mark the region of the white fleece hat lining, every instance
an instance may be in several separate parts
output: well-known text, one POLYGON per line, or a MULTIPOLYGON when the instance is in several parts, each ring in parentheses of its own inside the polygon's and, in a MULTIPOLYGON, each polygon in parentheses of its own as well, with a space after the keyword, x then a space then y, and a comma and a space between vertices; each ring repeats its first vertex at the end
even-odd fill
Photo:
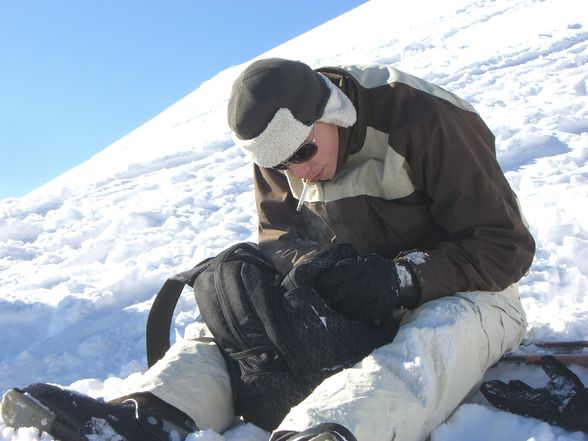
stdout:
MULTIPOLYGON (((262 133, 256 137, 248 140, 239 139, 234 135, 234 140, 249 152, 254 162, 263 167, 273 167, 288 159, 304 142, 309 135, 312 125, 306 125, 296 119, 288 108, 280 108, 275 114, 262 133)), ((326 83, 331 91, 322 116, 317 121, 333 124, 342 127, 350 127, 355 123, 357 118, 356 111, 351 101, 342 91, 323 75, 319 73, 320 78, 326 83)))

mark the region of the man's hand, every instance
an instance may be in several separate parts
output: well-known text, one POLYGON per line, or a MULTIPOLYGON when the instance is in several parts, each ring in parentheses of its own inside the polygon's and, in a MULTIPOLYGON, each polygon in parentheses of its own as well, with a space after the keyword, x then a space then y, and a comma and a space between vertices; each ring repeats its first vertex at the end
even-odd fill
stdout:
POLYGON ((310 253, 294 266, 284 278, 282 282, 282 287, 288 290, 292 289, 298 286, 305 286, 316 287, 316 279, 333 267, 340 261, 358 256, 359 254, 353 246, 347 243, 341 243, 328 246, 310 253))
POLYGON ((409 269, 400 263, 387 259, 375 254, 370 255, 354 257, 340 261, 316 277, 316 287, 320 295, 333 309, 350 318, 358 320, 375 320, 388 318, 393 311, 405 307, 415 307, 420 299, 420 291, 409 269))
POLYGON ((522 381, 517 380, 511 381, 507 384, 499 380, 489 381, 482 384, 481 392, 491 404, 501 409, 514 413, 539 419, 561 426, 569 430, 575 430, 588 431, 588 388, 585 388, 580 379, 553 356, 546 356, 541 359, 541 367, 551 377, 546 387, 534 389, 522 381))

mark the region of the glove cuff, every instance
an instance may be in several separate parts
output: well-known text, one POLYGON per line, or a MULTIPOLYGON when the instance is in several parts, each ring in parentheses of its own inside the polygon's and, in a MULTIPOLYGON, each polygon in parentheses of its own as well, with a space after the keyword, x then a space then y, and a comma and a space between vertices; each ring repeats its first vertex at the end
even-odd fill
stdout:
POLYGON ((421 291, 416 278, 413 274, 409 265, 401 261, 393 261, 393 269, 394 277, 396 277, 398 284, 398 289, 399 303, 401 307, 410 309, 414 308, 419 304, 421 296, 421 291))
POLYGON ((570 400, 565 407, 563 413, 565 427, 575 430, 588 431, 588 388, 584 388, 584 389, 576 393, 570 400))

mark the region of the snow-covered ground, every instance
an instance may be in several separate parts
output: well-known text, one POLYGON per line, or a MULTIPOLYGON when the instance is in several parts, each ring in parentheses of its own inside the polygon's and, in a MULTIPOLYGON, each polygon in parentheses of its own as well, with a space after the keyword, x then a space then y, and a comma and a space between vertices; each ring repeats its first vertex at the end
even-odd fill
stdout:
MULTIPOLYGON (((144 326, 152 298, 166 278, 238 241, 256 240, 256 217, 252 194, 251 167, 245 154, 234 145, 224 118, 231 82, 244 66, 236 66, 220 73, 164 112, 81 165, 21 198, 0 200, 0 391, 38 381, 57 383, 96 396, 113 397, 125 379, 145 369, 144 326)), ((374 0, 261 56, 277 56, 302 60, 314 66, 359 63, 387 63, 440 85, 471 101, 496 134, 499 160, 513 188, 517 191, 538 246, 534 264, 520 286, 529 321, 527 342, 588 339, 588 40, 588 10, 585 0, 413 0, 409 2, 374 0)), ((588 440, 588 434, 571 433, 545 423, 495 410, 478 393, 457 409, 447 422, 433 432, 432 441, 588 440)), ((537 367, 504 364, 489 371, 487 378, 521 378, 536 386, 546 383, 546 377, 537 367)), ((268 434, 251 426, 242 426, 223 436, 209 432, 191 435, 191 440, 267 440, 268 434)), ((196 315, 192 294, 184 291, 173 323, 179 336, 196 315)), ((31 429, 15 431, 0 424, 0 440, 49 440, 31 429)), ((588 385, 588 370, 572 364, 573 369, 588 385)))

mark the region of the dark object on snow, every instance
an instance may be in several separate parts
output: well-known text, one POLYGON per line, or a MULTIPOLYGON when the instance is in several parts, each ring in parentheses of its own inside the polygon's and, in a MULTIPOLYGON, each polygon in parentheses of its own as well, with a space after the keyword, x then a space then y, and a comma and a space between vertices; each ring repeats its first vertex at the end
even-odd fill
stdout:
POLYGON ((10 389, 4 394, 2 402, 2 416, 6 425, 10 427, 34 427, 49 434, 62 441, 85 441, 92 436, 98 439, 120 439, 148 441, 160 441, 170 439, 170 435, 175 432, 180 439, 184 439, 187 435, 197 429, 189 417, 149 393, 136 394, 119 403, 107 402, 51 385, 39 383, 30 385, 22 389, 10 389))
POLYGON ((291 407, 303 400, 324 379, 345 368, 350 367, 378 347, 394 339, 395 331, 386 333, 371 323, 351 320, 330 309, 315 290, 303 284, 290 289, 281 286, 282 278, 271 262, 255 244, 239 243, 225 250, 213 259, 207 259, 191 270, 169 279, 158 294, 149 316, 147 333, 148 359, 151 366, 169 347, 169 326, 175 303, 185 283, 193 287, 199 310, 226 360, 234 396, 235 414, 267 430, 272 430, 280 423, 291 407))
POLYGON ((520 380, 513 380, 507 384, 499 380, 490 381, 482 384, 481 391, 488 401, 498 408, 514 413, 539 419, 572 430, 588 431, 588 388, 585 388, 580 379, 562 363, 553 356, 546 356, 541 359, 540 365, 550 378, 548 384, 543 388, 534 389, 520 380))
POLYGON ((282 431, 276 432, 271 436, 270 441, 311 441, 315 440, 319 441, 358 441, 355 437, 348 429, 341 425, 336 423, 323 423, 302 432, 282 431))

